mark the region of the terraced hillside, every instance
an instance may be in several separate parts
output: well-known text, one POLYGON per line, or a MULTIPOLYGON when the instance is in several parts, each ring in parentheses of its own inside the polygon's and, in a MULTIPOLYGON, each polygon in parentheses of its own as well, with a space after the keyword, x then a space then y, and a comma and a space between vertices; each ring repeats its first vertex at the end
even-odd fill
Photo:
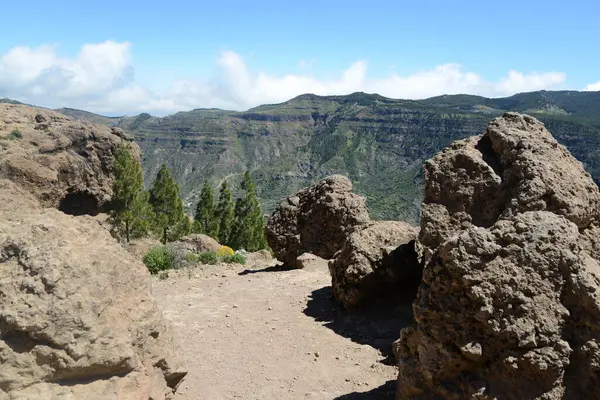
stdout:
POLYGON ((237 180, 248 167, 257 181, 259 194, 265 211, 269 212, 286 196, 326 175, 337 173, 348 175, 355 184, 356 191, 367 196, 369 209, 374 218, 416 221, 419 213, 422 162, 453 141, 482 132, 490 118, 506 111, 528 112, 543 121, 551 132, 581 161, 597 181, 600 174, 600 92, 578 92, 572 91, 550 92, 542 91, 495 99, 464 95, 442 96, 420 101, 399 100, 361 93, 344 96, 318 96, 306 94, 280 104, 258 106, 245 112, 238 112, 213 109, 199 109, 159 118, 146 114, 130 117, 109 118, 73 109, 57 110, 72 117, 120 127, 135 136, 143 152, 143 167, 148 182, 154 177, 163 162, 170 167, 181 186, 186 203, 190 208, 194 205, 202 183, 206 178, 216 187, 222 179, 237 180))

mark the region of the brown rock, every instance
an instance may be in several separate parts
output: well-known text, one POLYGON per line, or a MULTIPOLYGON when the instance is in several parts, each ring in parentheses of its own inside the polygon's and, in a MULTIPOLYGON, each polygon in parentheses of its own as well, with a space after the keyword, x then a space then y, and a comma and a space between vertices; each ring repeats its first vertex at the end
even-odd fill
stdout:
POLYGON ((468 226, 490 227, 497 219, 505 219, 524 211, 547 210, 564 216, 581 228, 585 228, 598 213, 600 198, 597 187, 583 167, 563 146, 558 144, 542 123, 532 117, 515 113, 506 113, 503 117, 492 120, 484 135, 456 142, 425 163, 425 196, 422 208, 420 240, 424 247, 426 260, 436 246, 468 226))
MULTIPOLYGON (((115 151, 123 139, 108 127, 79 121, 73 121, 58 113, 48 110, 21 105, 0 104, 0 178, 9 179, 37 197, 43 206, 58 208, 72 215, 96 214, 101 211, 111 197, 113 180, 112 171, 115 151), (10 134, 15 128, 21 132, 22 138, 9 140, 10 134)), ((139 158, 139 146, 130 143, 133 154, 139 158)))
POLYGON ((24 193, 24 197, 14 198, 21 189, 12 183, 0 179, 0 201, 0 217, 0 357, 2 364, 0 375, 0 398, 17 398, 38 399, 59 398, 104 399, 121 398, 126 399, 171 398, 178 384, 186 373, 177 355, 171 332, 151 296, 148 272, 142 264, 127 252, 91 217, 72 217, 54 209, 43 209, 36 206, 34 196, 24 193), (28 202, 27 208, 14 206, 28 202))
POLYGON ((299 192, 295 196, 291 196, 281 203, 279 207, 269 219, 267 230, 267 239, 277 258, 286 265, 293 268, 297 257, 304 253, 308 252, 325 259, 330 259, 341 249, 347 236, 356 226, 366 223, 369 219, 364 198, 351 192, 352 184, 349 179, 341 175, 333 175, 322 180, 316 184, 299 192))
POLYGON ((143 260, 143 258, 152 248, 162 246, 162 242, 160 240, 152 238, 138 238, 126 243, 122 244, 125 249, 139 260, 143 260))
POLYGON ((540 122, 530 116, 509 113, 491 122, 485 135, 455 143, 425 164, 426 185, 420 236, 424 251, 423 281, 414 304, 415 326, 403 330, 395 348, 399 364, 397 399, 598 399, 600 364, 600 238, 597 226, 600 219, 600 192, 581 164, 556 142, 540 122))
POLYGON ((328 269, 328 261, 322 258, 309 253, 304 253, 297 258, 295 264, 295 269, 328 269))
POLYGON ((415 290, 420 280, 421 268, 417 260, 414 244, 419 230, 404 222, 392 221, 373 222, 350 234, 343 248, 329 264, 329 268, 332 278, 333 295, 347 307, 355 307, 375 298, 394 292, 401 292, 405 290, 415 290))
POLYGON ((218 250, 221 246, 217 241, 209 236, 202 234, 192 234, 187 236, 183 237, 176 241, 171 244, 178 248, 180 248, 186 251, 194 253, 198 253, 209 252, 218 250))

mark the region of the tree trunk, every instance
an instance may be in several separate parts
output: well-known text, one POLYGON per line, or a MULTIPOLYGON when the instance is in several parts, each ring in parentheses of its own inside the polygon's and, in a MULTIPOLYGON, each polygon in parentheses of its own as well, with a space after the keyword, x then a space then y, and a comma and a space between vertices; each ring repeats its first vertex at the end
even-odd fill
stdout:
POLYGON ((126 242, 129 243, 130 241, 130 234, 129 221, 127 220, 125 221, 126 237, 126 242))
POLYGON ((164 227, 163 230, 163 244, 166 245, 167 241, 167 232, 168 228, 166 227, 164 227))

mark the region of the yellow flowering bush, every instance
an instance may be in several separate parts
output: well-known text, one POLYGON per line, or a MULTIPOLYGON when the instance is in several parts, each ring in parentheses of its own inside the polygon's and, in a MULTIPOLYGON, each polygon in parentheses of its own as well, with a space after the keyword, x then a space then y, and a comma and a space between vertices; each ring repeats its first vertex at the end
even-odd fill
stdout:
POLYGON ((230 256, 234 255, 234 250, 231 248, 227 246, 221 246, 217 251, 217 256, 222 257, 226 256, 230 256))

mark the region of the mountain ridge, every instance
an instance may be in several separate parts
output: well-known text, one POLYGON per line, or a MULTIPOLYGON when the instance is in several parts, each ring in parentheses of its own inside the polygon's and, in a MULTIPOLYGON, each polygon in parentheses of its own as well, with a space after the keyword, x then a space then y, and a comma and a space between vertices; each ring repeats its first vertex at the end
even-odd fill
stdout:
POLYGON ((281 103, 260 105, 245 111, 236 111, 200 108, 159 117, 144 113, 135 116, 107 117, 75 109, 59 109, 65 114, 74 118, 119 127, 133 135, 142 149, 142 162, 147 184, 151 182, 161 164, 166 162, 180 185, 187 208, 191 210, 197 200, 199 189, 206 178, 215 188, 224 179, 237 181, 245 169, 250 169, 257 184, 258 194, 265 211, 269 212, 285 197, 327 175, 340 173, 351 177, 357 192, 366 196, 369 209, 374 219, 398 219, 413 222, 418 221, 422 182, 422 162, 455 140, 482 133, 490 119, 507 111, 516 111, 530 114, 544 122, 550 131, 581 161, 597 182, 600 170, 600 92, 552 91, 538 91, 497 98, 468 95, 444 95, 422 100, 390 99, 380 95, 358 92, 347 95, 323 96, 304 94, 281 103))

